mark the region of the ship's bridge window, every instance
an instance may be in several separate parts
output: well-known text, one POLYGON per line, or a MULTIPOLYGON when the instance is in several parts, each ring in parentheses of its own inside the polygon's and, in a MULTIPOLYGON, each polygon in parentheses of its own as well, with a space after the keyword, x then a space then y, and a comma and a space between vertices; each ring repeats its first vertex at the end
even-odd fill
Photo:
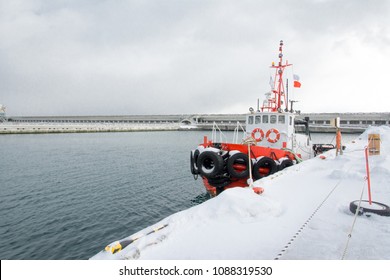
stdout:
POLYGON ((249 116, 248 119, 248 124, 253 124, 253 116, 249 116))
POLYGON ((268 123, 268 115, 263 115, 262 119, 262 123, 266 123, 264 124, 268 123))
POLYGON ((281 124, 285 124, 285 116, 283 115, 279 115, 278 118, 278 123, 281 124))
POLYGON ((255 124, 260 124, 261 122, 261 116, 259 115, 257 116, 255 116, 255 124))
POLYGON ((290 115, 289 120, 289 124, 291 127, 292 123, 292 117, 290 115))
POLYGON ((277 120, 277 116, 275 115, 271 115, 270 118, 270 122, 271 124, 275 124, 277 120))

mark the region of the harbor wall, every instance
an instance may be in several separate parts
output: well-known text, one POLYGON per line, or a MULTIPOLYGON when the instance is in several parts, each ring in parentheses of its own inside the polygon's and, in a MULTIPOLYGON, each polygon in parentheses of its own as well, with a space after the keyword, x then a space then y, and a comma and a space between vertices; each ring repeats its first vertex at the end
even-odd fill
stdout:
MULTIPOLYGON (((202 130, 212 130, 214 123, 222 130, 234 130, 238 124, 245 128, 245 114, 197 114, 183 115, 128 115, 106 116, 18 116, 8 117, 6 121, 0 122, 0 134, 23 133, 65 133, 88 132, 105 132, 138 131, 173 130, 185 130, 189 129, 202 130)), ((307 114, 303 113, 296 118, 301 119, 309 116, 310 131, 320 133, 335 132, 335 128, 330 125, 332 119, 340 117, 341 129, 343 133, 358 133, 363 132, 369 125, 390 125, 390 113, 311 113, 307 114)))
POLYGON ((50 133, 87 133, 110 132, 120 132, 163 131, 174 131, 179 129, 179 124, 171 124, 163 125, 159 124, 137 125, 115 124, 79 124, 69 123, 53 124, 31 123, 26 124, 14 123, 5 123, 0 126, 0 134, 27 134, 50 133))

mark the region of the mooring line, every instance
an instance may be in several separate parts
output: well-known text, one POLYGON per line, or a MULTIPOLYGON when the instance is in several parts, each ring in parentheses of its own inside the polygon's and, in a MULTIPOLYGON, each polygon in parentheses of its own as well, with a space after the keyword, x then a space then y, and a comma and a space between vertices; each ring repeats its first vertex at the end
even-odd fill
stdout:
POLYGON ((341 258, 341 260, 344 260, 347 253, 347 252, 349 245, 350 240, 352 236, 352 234, 357 218, 358 215, 360 210, 361 204, 362 199, 365 187, 365 185, 363 185, 363 186, 360 197, 359 202, 357 208, 355 212, 354 219, 349 233, 348 236, 345 248, 343 254, 341 258))

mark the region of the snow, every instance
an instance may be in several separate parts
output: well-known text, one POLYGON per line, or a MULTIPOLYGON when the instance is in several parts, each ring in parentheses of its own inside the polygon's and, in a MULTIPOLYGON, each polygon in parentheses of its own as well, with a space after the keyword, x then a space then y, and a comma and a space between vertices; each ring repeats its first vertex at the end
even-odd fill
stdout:
POLYGON ((38 133, 55 132, 79 132, 90 131, 95 132, 102 131, 100 132, 109 131, 134 131, 141 130, 139 131, 152 130, 176 130, 181 126, 177 123, 70 123, 29 123, 9 122, 0 123, 0 133, 38 133))
MULTIPOLYGON (((264 194, 258 195, 248 188, 235 188, 224 191, 220 195, 190 209, 174 214, 151 226, 125 239, 141 236, 141 238, 116 254, 102 251, 90 259, 182 259, 186 260, 203 259, 263 259, 267 260, 282 259, 291 260, 295 259, 308 260, 315 259, 336 260, 342 258, 355 217, 349 210, 349 203, 359 199, 363 189, 363 200, 368 198, 364 149, 367 144, 367 136, 371 133, 381 134, 381 155, 370 156, 371 183, 372 199, 390 206, 390 127, 381 127, 371 127, 356 140, 345 144, 346 148, 343 155, 336 157, 334 149, 325 153, 325 160, 318 157, 303 162, 255 182, 255 186, 264 188, 264 194), (152 229, 165 224, 169 226, 146 236, 152 229)), ((344 259, 390 259, 390 218, 373 214, 357 216, 344 259)))

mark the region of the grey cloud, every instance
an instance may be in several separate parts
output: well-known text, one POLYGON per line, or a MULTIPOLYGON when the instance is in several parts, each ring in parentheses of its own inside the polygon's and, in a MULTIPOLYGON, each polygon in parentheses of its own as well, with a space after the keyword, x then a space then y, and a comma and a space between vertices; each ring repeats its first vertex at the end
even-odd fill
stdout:
MULTIPOLYGON (((356 60, 354 50, 358 47, 364 57, 371 51, 383 50, 383 54, 376 54, 375 58, 385 58, 389 44, 389 1, 375 1, 375 5, 366 1, 191 1, 32 1, 0 1, 0 103, 7 105, 9 115, 75 114, 80 115, 95 114, 145 114, 241 112, 254 105, 257 99, 267 90, 270 71, 268 67, 276 57, 279 39, 284 39, 286 44, 285 53, 305 82, 300 95, 307 102, 301 102, 305 111, 323 110, 308 92, 317 84, 316 94, 331 94, 321 90, 322 74, 332 78, 332 69, 340 58, 344 59, 343 54, 351 55, 350 60, 356 60)), ((348 111, 362 110, 356 103, 348 111)), ((345 70, 342 74, 354 71, 344 64, 345 70)), ((338 85, 337 90, 345 92, 344 85, 338 85)), ((326 110, 342 110, 335 106, 326 110)))

